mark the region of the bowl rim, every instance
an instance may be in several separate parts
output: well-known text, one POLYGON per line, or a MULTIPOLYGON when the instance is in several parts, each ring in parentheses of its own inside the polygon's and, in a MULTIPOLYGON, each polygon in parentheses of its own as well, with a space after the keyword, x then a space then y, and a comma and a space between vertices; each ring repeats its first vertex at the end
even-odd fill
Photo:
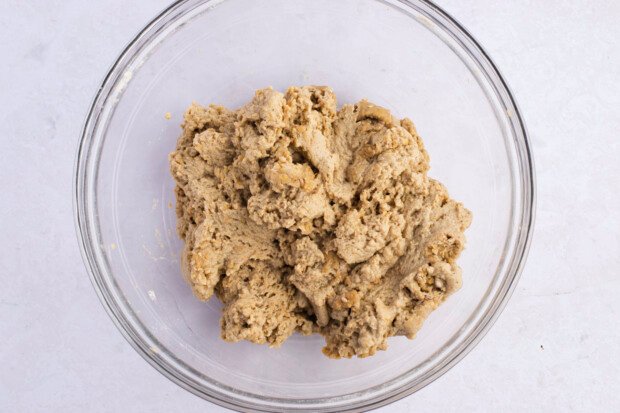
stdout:
MULTIPOLYGON (((392 0, 430 19, 456 40, 488 77, 498 98, 511 113, 508 117, 515 134, 515 148, 522 191, 521 216, 512 218, 520 223, 512 255, 506 271, 506 276, 491 303, 469 336, 437 366, 418 382, 410 381, 361 401, 344 404, 347 398, 335 397, 322 399, 296 400, 265 397, 235 392, 236 396, 202 387, 182 374, 166 360, 150 351, 144 336, 135 331, 109 292, 101 273, 90 227, 92 219, 89 215, 86 194, 87 174, 97 175, 97 167, 91 171, 93 135, 97 128, 101 112, 112 89, 135 53, 148 43, 145 39, 155 35, 176 17, 185 13, 184 6, 193 4, 197 6, 227 0, 177 0, 156 16, 128 43, 108 70, 96 92, 86 116, 75 156, 72 197, 75 228, 83 261, 98 297, 110 317, 123 336, 140 356, 166 377, 181 387, 202 398, 224 407, 241 411, 263 411, 267 412, 287 410, 340 411, 364 411, 380 407, 403 398, 421 389, 440 377, 470 352, 486 334, 504 309, 516 286, 524 266, 531 242, 535 218, 536 192, 535 169, 527 130, 523 118, 513 94, 504 78, 485 50, 459 22, 430 0, 392 0), (324 403, 337 402, 330 407, 324 403)), ((374 0, 393 7, 387 0, 374 0)))

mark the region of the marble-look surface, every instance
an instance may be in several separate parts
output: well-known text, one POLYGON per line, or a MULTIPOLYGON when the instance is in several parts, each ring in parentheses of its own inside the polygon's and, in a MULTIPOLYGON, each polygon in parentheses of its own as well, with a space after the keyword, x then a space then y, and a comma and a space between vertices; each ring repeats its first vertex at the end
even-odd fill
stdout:
MULTIPOLYGON (((620 145, 620 2, 613 0, 470 0, 437 0, 439 4, 464 24, 485 47, 509 82, 522 109, 531 134, 538 175, 537 224, 528 263, 512 299, 492 330, 463 361, 427 388, 379 411, 620 411, 620 145)), ((0 17, 0 175, 3 191, 0 201, 0 411, 186 412, 227 411, 189 394, 156 372, 125 342, 99 303, 82 263, 74 231, 71 192, 74 155, 86 109, 102 77, 123 46, 167 1, 4 0, 0 17)))

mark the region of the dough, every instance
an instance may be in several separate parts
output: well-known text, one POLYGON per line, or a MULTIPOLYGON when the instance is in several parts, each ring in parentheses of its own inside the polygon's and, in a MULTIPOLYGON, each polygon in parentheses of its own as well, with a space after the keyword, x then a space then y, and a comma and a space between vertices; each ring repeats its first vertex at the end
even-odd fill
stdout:
POLYGON ((429 158, 411 120, 394 118, 389 111, 364 100, 337 110, 336 96, 329 87, 291 87, 283 94, 270 88, 256 91, 253 100, 235 112, 216 105, 204 107, 193 103, 184 115, 183 130, 175 151, 170 155, 171 172, 176 182, 178 233, 185 242, 182 258, 183 273, 198 299, 207 300, 215 293, 224 304, 220 334, 227 341, 247 340, 278 347, 294 332, 323 334, 327 343, 323 351, 328 357, 365 357, 387 348, 387 338, 398 334, 413 338, 427 316, 461 285, 460 269, 455 262, 465 244, 463 233, 471 221, 471 212, 450 198, 443 185, 427 177, 429 158))

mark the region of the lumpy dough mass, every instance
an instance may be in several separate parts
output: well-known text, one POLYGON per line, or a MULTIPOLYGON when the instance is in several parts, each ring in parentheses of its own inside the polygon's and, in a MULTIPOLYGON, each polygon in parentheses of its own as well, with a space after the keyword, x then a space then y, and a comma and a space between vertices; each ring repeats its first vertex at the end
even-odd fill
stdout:
POLYGON ((429 157, 411 120, 394 118, 389 111, 364 100, 337 110, 336 96, 329 87, 291 87, 283 94, 270 88, 258 90, 250 102, 234 112, 216 104, 205 107, 193 103, 184 115, 183 132, 169 161, 176 184, 178 233, 185 242, 182 258, 182 271, 197 297, 205 301, 215 293, 224 304, 221 320, 221 336, 228 341, 248 340, 277 347, 296 331, 306 334, 319 333, 325 337, 324 353, 332 358, 369 356, 387 348, 387 338, 398 334, 413 338, 426 317, 461 285, 461 272, 455 261, 464 247, 464 231, 471 222, 471 212, 449 197, 443 185, 427 176, 429 157))

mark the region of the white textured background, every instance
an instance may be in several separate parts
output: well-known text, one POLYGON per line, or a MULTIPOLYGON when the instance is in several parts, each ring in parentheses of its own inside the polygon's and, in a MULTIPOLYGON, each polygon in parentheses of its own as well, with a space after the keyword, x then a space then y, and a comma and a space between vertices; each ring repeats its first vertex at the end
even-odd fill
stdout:
MULTIPOLYGON (((530 130, 538 176, 537 224, 529 260, 512 300, 489 334, 462 362, 424 390, 381 410, 385 412, 418 411, 620 411, 620 61, 620 0, 437 0, 439 4, 466 26, 488 51, 512 87, 530 130)), ((75 236, 71 200, 73 162, 78 137, 88 105, 105 72, 127 41, 167 4, 167 0, 61 0, 2 0, 0 7, 0 269, 0 411, 186 412, 225 411, 182 390, 155 371, 125 342, 99 303, 82 263, 75 236)))

